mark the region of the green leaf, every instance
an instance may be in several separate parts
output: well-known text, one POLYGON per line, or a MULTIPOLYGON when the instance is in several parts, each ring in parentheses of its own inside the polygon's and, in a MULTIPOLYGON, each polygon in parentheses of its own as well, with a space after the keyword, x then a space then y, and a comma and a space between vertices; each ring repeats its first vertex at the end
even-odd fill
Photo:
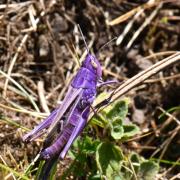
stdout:
POLYGON ((98 140, 94 140, 88 136, 87 135, 84 139, 83 145, 82 148, 82 153, 90 154, 95 153, 96 150, 98 145, 100 144, 100 141, 98 140))
POLYGON ((110 126, 111 136, 116 140, 121 139, 124 133, 124 130, 122 124, 122 120, 120 118, 116 118, 111 124, 110 122, 110 126))
POLYGON ((90 122, 92 124, 98 125, 100 127, 104 128, 108 122, 106 118, 103 118, 105 117, 100 114, 97 115, 99 116, 95 115, 93 116, 90 122))
POLYGON ((79 137, 74 141, 73 146, 68 152, 68 155, 72 158, 70 159, 75 159, 77 157, 79 153, 87 154, 89 155, 95 153, 98 145, 100 144, 100 141, 98 140, 94 140, 90 137, 88 136, 86 136, 82 138, 80 137, 79 137))
POLYGON ((155 177, 158 172, 159 168, 158 164, 152 161, 145 161, 141 163, 140 168, 140 172, 138 174, 139 179, 142 180, 153 180, 157 179, 155 177))
POLYGON ((113 176, 118 175, 120 170, 123 158, 123 155, 121 149, 117 146, 114 145, 109 142, 104 142, 106 143, 101 143, 98 147, 96 153, 96 160, 97 166, 101 174, 106 176, 109 180, 113 179, 113 176))
POLYGON ((70 174, 75 177, 88 176, 96 174, 97 168, 95 160, 96 159, 92 158, 93 155, 93 158, 97 148, 97 147, 100 143, 100 141, 99 140, 95 140, 92 138, 86 135, 85 137, 78 137, 73 144, 73 146, 69 151, 68 153, 74 160, 66 171, 65 170, 62 176, 63 178, 61 179, 66 179, 70 174))
POLYGON ((139 131, 139 127, 134 124, 130 124, 128 125, 123 125, 124 131, 124 133, 123 138, 128 139, 128 138, 133 136, 137 134, 138 132, 139 134, 140 129, 139 131))
POLYGON ((107 112, 107 118, 112 119, 112 120, 118 118, 119 118, 123 120, 124 120, 128 112, 128 108, 129 100, 127 99, 123 99, 125 100, 118 101, 112 105, 112 108, 108 110, 110 111, 107 112))

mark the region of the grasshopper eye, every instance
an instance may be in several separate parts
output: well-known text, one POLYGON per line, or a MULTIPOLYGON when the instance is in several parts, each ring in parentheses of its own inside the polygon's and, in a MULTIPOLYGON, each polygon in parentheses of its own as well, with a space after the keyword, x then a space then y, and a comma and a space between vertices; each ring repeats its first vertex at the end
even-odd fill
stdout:
POLYGON ((94 68, 97 69, 98 66, 94 60, 91 60, 91 63, 94 68))

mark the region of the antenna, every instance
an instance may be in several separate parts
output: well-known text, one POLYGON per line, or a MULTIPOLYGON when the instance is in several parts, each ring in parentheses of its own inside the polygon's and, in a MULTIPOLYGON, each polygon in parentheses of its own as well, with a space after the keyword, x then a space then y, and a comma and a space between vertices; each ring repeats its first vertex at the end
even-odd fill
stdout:
POLYGON ((101 49, 98 50, 98 55, 99 53, 102 49, 108 45, 113 41, 117 39, 117 37, 115 37, 109 41, 99 48, 101 49))
POLYGON ((79 29, 79 30, 84 42, 87 52, 89 53, 89 49, 86 42, 83 34, 81 28, 79 24, 77 25, 79 29))

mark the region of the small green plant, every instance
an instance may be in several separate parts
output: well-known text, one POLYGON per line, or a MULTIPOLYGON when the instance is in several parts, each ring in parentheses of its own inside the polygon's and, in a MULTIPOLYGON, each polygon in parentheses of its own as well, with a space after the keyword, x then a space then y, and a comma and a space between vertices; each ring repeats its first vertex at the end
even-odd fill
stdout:
MULTIPOLYGON (((90 125, 86 129, 86 135, 82 136, 85 138, 78 138, 75 142, 69 154, 74 160, 67 171, 63 175, 62 179, 65 179, 67 176, 72 175, 75 177, 85 177, 88 179, 97 179, 120 180, 131 180, 136 179, 149 180, 153 180, 158 171, 158 164, 152 161, 144 159, 137 154, 133 152, 128 153, 125 154, 121 148, 121 143, 129 139, 135 135, 139 132, 139 128, 135 124, 131 123, 125 123, 125 119, 128 113, 128 109, 129 99, 125 98, 110 105, 104 109, 99 113, 92 118, 90 125), (93 135, 88 134, 92 128, 97 132, 93 135)), ((103 97, 101 95, 99 98, 103 97)))
POLYGON ((115 103, 110 105, 104 109, 97 115, 94 116, 91 122, 92 122, 92 124, 100 125, 105 130, 108 137, 109 139, 110 137, 113 138, 115 140, 124 140, 129 138, 133 136, 139 132, 139 128, 134 124, 133 123, 129 124, 126 124, 125 121, 126 115, 127 117, 128 109, 129 99, 126 98, 126 99, 119 101, 115 102, 115 103))

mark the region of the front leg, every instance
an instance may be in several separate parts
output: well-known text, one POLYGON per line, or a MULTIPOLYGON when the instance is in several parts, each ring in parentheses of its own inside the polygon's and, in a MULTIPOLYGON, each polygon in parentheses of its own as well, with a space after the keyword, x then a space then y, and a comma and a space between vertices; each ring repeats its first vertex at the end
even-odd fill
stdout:
POLYGON ((98 82, 97 87, 100 87, 106 85, 115 84, 120 83, 116 80, 109 80, 105 82, 101 81, 103 82, 98 82))
POLYGON ((97 112, 100 107, 101 109, 101 107, 106 105, 110 103, 112 97, 115 93, 115 89, 110 95, 109 97, 105 99, 101 102, 96 105, 95 108, 97 112))
POLYGON ((96 111, 97 112, 99 108, 101 108, 103 106, 107 105, 111 100, 112 96, 110 96, 110 97, 97 104, 95 107, 96 111))
MULTIPOLYGON (((109 98, 106 99, 101 102, 95 106, 95 109, 99 109, 101 106, 105 106, 106 105, 110 102, 112 97, 115 93, 115 90, 114 90, 109 97, 109 98)), ((102 82, 98 82, 97 87, 100 87, 104 85, 115 84, 119 84, 120 86, 123 82, 124 81, 120 82, 119 82, 116 80, 111 80, 104 82, 100 81, 102 82)))

